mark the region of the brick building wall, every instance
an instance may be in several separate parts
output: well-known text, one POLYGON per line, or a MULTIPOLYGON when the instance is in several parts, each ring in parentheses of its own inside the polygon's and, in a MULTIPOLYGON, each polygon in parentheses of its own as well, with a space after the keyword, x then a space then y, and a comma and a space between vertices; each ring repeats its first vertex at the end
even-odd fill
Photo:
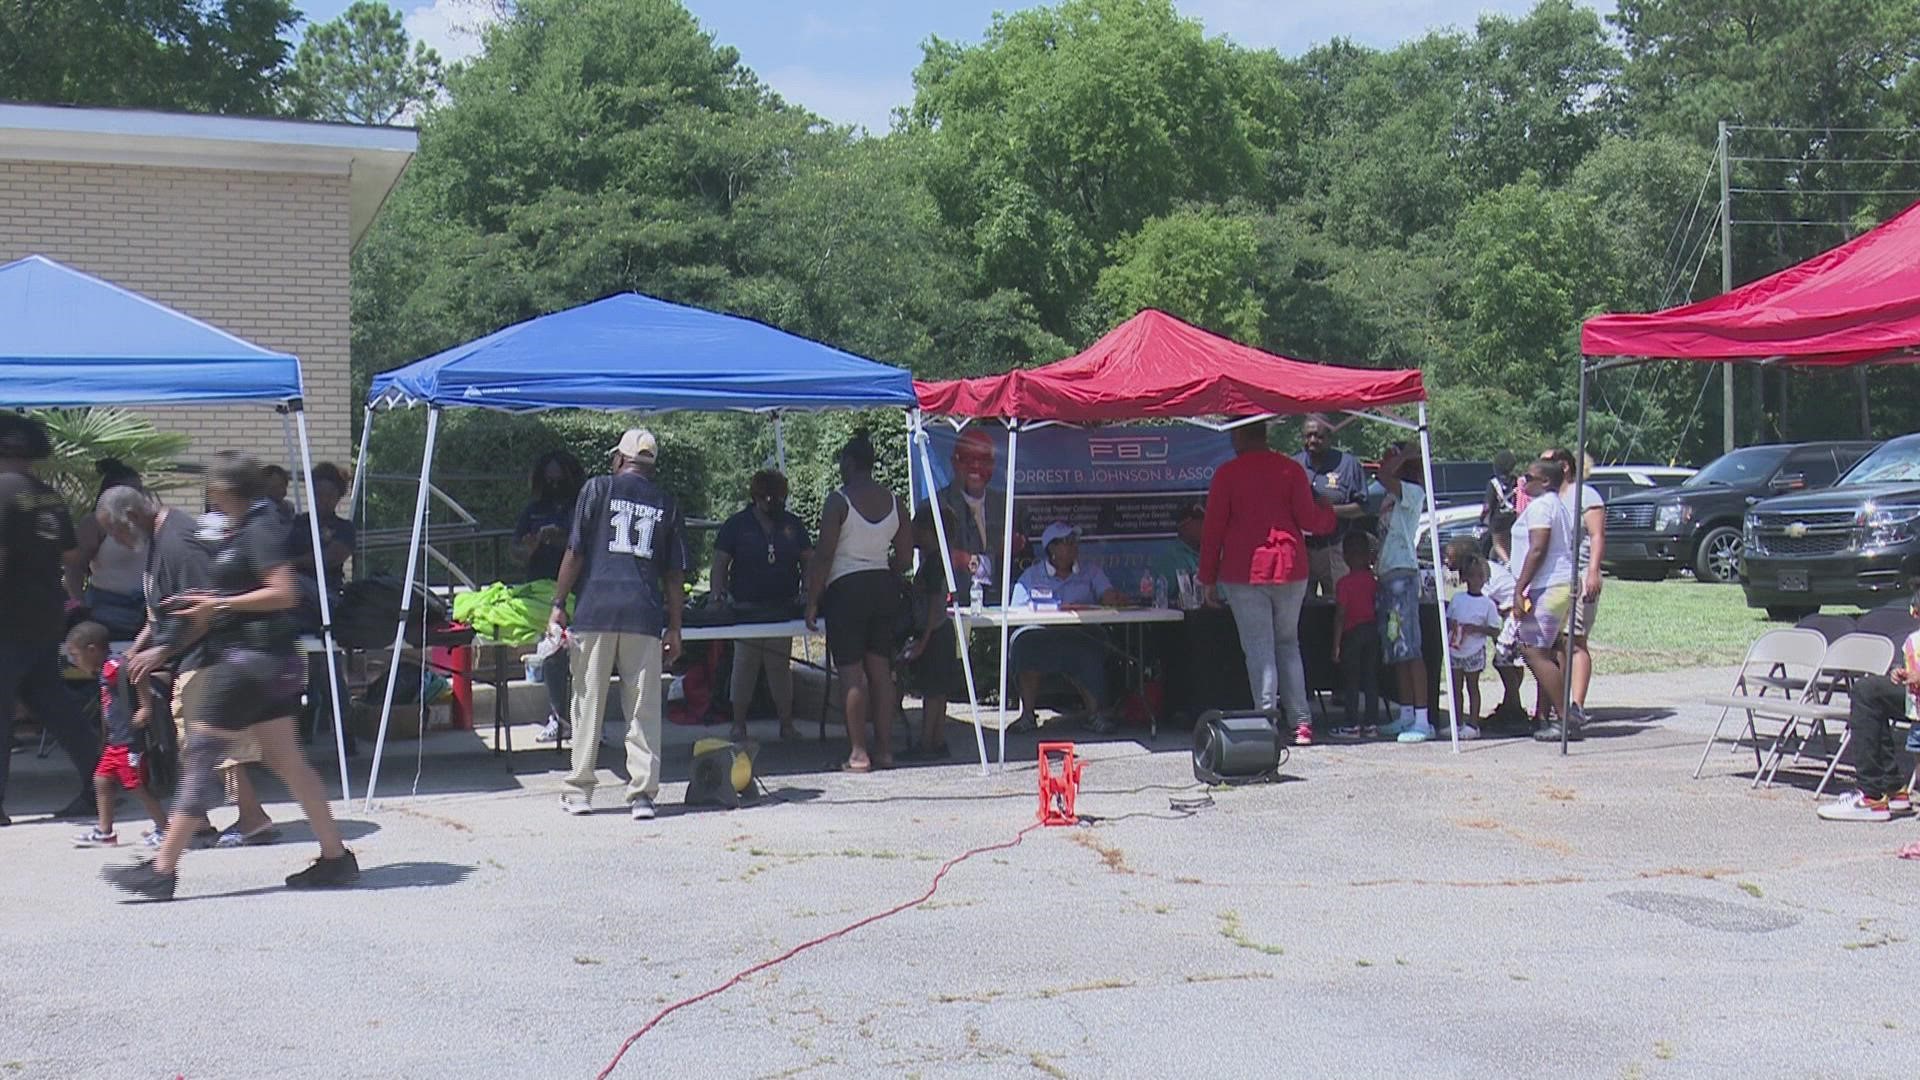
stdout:
MULTIPOLYGON (((293 354, 301 359, 314 457, 351 464, 349 326, 350 185, 347 174, 313 174, 0 160, 0 263, 37 253, 126 287, 262 346, 293 354)), ((286 460, 281 417, 269 406, 235 405, 214 408, 171 407, 146 410, 159 426, 191 436, 190 461, 222 449, 244 450, 272 463, 286 460)))

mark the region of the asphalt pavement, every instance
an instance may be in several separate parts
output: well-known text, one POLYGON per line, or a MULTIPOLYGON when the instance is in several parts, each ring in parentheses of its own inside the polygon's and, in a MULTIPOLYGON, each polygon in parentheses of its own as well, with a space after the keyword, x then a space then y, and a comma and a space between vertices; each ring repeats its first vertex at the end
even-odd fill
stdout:
MULTIPOLYGON (((1727 684, 1722 672, 1601 680, 1595 734, 1566 756, 1530 741, 1324 746, 1295 750, 1278 784, 1207 791, 1194 784, 1184 732, 1084 741, 1083 825, 1042 829, 954 866, 931 901, 822 945, 671 1016, 629 1049, 615 1076, 763 1077, 1661 1077, 1911 1077, 1920 1054, 1920 1013, 1912 1005, 1920 864, 1893 858, 1920 824, 1831 824, 1815 819, 1809 779, 1751 791, 1752 754, 1716 749, 1703 779, 1689 779, 1715 714, 1685 703, 1727 684)), ((64 763, 16 754, 13 827, 0 831, 0 1078, 593 1077, 651 1015, 783 951, 923 893, 943 862, 971 848, 1009 842, 1035 818, 1033 739, 1014 739, 1011 766, 983 778, 971 760, 859 776, 837 772, 838 736, 762 749, 769 796, 736 812, 680 808, 690 739, 722 730, 675 729, 659 820, 630 821, 609 772, 596 816, 568 818, 557 807, 560 755, 532 746, 529 726, 511 763, 465 732, 390 746, 378 807, 342 815, 365 874, 355 891, 295 894, 278 883, 315 853, 298 826, 276 847, 189 854, 173 904, 125 904, 97 878, 101 866, 132 854, 71 848, 83 825, 36 818, 71 792, 64 763)), ((970 729, 954 724, 950 744, 972 755, 970 729)))

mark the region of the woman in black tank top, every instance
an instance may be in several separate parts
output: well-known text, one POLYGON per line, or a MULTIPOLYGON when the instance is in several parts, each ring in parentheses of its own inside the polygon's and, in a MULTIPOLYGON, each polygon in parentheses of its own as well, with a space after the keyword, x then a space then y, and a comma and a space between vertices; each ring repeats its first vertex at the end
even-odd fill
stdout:
POLYGON ((204 630, 209 660, 190 683, 189 726, 179 785, 161 848, 153 860, 110 868, 104 874, 113 885, 149 899, 172 899, 177 865, 197 822, 224 794, 214 772, 236 734, 247 730, 257 738, 265 762, 299 802, 321 846, 321 857, 307 869, 286 878, 290 888, 349 885, 359 872, 331 816, 323 783, 298 749, 294 719, 304 678, 291 616, 300 596, 294 570, 286 555, 287 520, 265 496, 265 473, 254 459, 223 452, 209 474, 207 497, 217 516, 209 529, 219 537, 210 571, 211 591, 183 594, 171 605, 173 614, 204 630))

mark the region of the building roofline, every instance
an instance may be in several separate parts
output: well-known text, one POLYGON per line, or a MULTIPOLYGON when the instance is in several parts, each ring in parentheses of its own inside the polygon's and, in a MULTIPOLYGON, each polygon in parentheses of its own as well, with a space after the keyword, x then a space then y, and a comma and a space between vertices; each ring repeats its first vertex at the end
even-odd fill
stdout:
POLYGON ((331 149, 412 153, 417 147, 417 132, 413 127, 363 125, 271 117, 248 117, 184 113, 142 109, 47 105, 0 101, 0 129, 83 135, 87 134, 149 138, 184 138, 331 149))
POLYGON ((411 127, 373 126, 271 118, 201 115, 150 110, 26 104, 0 101, 0 161, 13 160, 348 176, 350 188, 350 243, 356 247, 418 148, 418 132, 411 127))

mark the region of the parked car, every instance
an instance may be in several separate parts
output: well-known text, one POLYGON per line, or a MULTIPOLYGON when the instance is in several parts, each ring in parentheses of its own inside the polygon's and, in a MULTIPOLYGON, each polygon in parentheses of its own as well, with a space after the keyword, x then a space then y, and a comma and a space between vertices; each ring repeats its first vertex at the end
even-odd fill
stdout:
MULTIPOLYGON (((1619 495, 1678 485, 1694 474, 1695 470, 1685 467, 1628 464, 1597 466, 1590 473, 1588 481, 1609 503, 1619 495)), ((1440 543, 1443 548, 1454 539, 1464 535, 1483 540, 1484 532, 1480 522, 1481 498, 1477 496, 1471 504, 1440 505, 1437 513, 1440 543)), ((1418 543, 1423 554, 1428 550, 1426 537, 1428 520, 1423 517, 1418 543)))
POLYGON ((1744 586, 1748 606, 1765 608, 1771 618, 1796 619, 1827 605, 1877 606, 1908 591, 1902 570, 1903 560, 1920 553, 1920 433, 1886 441, 1860 461, 1829 489, 1767 499, 1754 505, 1744 517, 1744 586))
POLYGON ((1730 583, 1739 579, 1742 550, 1742 520, 1748 508, 1768 496, 1825 488, 1876 445, 1868 441, 1765 445, 1743 448, 1719 457, 1674 489, 1640 492, 1609 500, 1606 518, 1607 535, 1602 568, 1617 577, 1632 580, 1660 580, 1676 570, 1691 570, 1697 582, 1730 583))

